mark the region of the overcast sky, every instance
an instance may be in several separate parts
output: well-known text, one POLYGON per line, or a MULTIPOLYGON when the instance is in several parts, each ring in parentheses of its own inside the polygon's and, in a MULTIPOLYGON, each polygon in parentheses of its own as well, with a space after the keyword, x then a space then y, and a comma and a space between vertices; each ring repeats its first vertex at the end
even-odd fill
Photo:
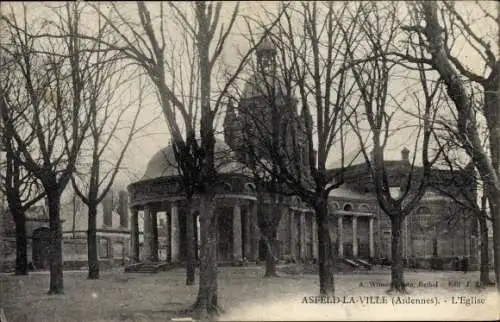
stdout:
MULTIPOLYGON (((136 139, 130 147, 123 164, 124 170, 118 180, 118 186, 123 186, 142 177, 149 159, 160 149, 168 144, 170 138, 166 124, 155 96, 150 92, 144 103, 144 112, 141 116, 141 124, 151 123, 136 139)), ((230 65, 236 64, 241 53, 248 49, 248 42, 244 39, 248 34, 248 28, 241 17, 228 41, 228 45, 223 55, 224 62, 230 65)), ((475 2, 467 1, 455 4, 465 13, 467 18, 471 23, 472 28, 479 33, 483 32, 492 33, 491 25, 483 24, 484 15, 475 2)), ((257 19, 264 17, 266 10, 276 12, 277 2, 249 2, 241 2, 241 14, 257 19)), ((392 159, 399 158, 401 147, 406 146, 412 151, 411 134, 403 133, 395 138, 388 149, 387 158, 392 159)), ((481 61, 464 41, 462 44, 458 44, 457 48, 467 65, 478 72, 483 68, 481 61)), ((44 8, 47 3, 27 2, 28 13, 38 18, 51 15, 51 11, 44 8)), ((15 2, 3 2, 1 6, 4 13, 6 8, 12 8, 17 16, 22 13, 21 3, 15 2)), ((223 16, 222 20, 226 22, 235 2, 224 3, 223 16)), ((123 4, 125 14, 136 15, 136 3, 123 4)), ((91 26, 97 22, 97 15, 85 15, 85 25, 91 26)), ((481 5, 490 8, 489 12, 494 15, 496 10, 494 2, 481 1, 481 5)), ((395 93, 408 87, 408 80, 401 80, 401 83, 395 85, 395 93)), ((152 13, 158 13, 158 3, 147 3, 152 13)), ((175 37, 178 35, 178 26, 172 26, 173 33, 169 36, 175 37)), ((349 145, 352 150, 356 150, 357 140, 353 139, 349 145)), ((331 163, 338 158, 336 153, 330 156, 331 163)), ((109 151, 110 158, 117 153, 109 151)), ((184 4, 186 10, 192 4, 184 4)), ((101 3, 106 6, 106 1, 101 3)), ((495 51, 497 46, 493 46, 495 51)))

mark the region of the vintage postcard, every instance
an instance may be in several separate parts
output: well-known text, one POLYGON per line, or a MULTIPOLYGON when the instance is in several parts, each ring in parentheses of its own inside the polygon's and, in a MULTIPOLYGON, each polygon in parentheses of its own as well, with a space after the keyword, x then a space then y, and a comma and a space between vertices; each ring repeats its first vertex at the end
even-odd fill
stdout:
POLYGON ((279 321, 500 320, 500 5, 492 1, 380 1, 118 2, 3 2, 0 8, 0 321, 279 321))

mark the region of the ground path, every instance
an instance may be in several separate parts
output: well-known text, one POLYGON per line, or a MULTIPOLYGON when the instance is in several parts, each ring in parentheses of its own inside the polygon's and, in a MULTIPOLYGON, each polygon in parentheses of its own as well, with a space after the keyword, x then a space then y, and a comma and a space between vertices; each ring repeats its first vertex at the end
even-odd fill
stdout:
MULTIPOLYGON (((282 273, 280 278, 266 279, 263 267, 221 267, 219 275, 219 291, 220 303, 225 311, 221 320, 325 320, 347 320, 351 319, 372 320, 398 320, 406 317, 413 320, 425 319, 458 320, 476 319, 489 320, 499 316, 500 299, 491 292, 477 290, 474 285, 478 278, 478 273, 446 272, 406 272, 406 282, 411 284, 409 296, 400 298, 401 302, 436 298, 440 305, 412 303, 364 304, 359 302, 362 296, 379 296, 390 302, 395 298, 386 294, 389 271, 374 271, 363 273, 341 273, 336 276, 337 296, 353 296, 356 303, 337 304, 310 304, 311 298, 319 293, 317 277, 313 275, 290 274, 282 273), (437 288, 432 284, 438 282, 437 288)), ((65 272, 65 295, 47 296, 49 279, 47 273, 33 273, 25 278, 4 274, 0 276, 0 306, 4 309, 8 322, 17 321, 55 322, 61 321, 165 321, 179 316, 177 311, 187 307, 194 302, 198 286, 185 286, 185 269, 175 269, 170 271, 153 274, 125 273, 121 270, 102 272, 100 280, 86 280, 86 272, 77 271, 65 272)), ((326 299, 333 302, 339 299, 326 299)))

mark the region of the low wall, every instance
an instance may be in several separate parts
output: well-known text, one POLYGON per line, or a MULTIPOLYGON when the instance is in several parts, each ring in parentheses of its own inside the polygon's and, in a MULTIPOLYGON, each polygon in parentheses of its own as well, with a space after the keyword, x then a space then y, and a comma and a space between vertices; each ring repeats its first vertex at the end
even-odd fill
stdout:
MULTIPOLYGON (((75 238, 64 236, 62 245, 63 249, 63 253, 64 269, 69 270, 74 270, 87 269, 87 261, 88 255, 86 238, 79 237, 75 238)), ((105 270, 126 265, 129 261, 128 254, 128 239, 121 236, 97 236, 100 238, 107 240, 107 250, 105 258, 100 258, 100 269, 105 270)), ((15 238, 0 238, 1 247, 0 262, 0 272, 15 272, 16 253, 15 238)), ((31 240, 28 240, 28 267, 33 270, 32 257, 32 245, 31 240)), ((99 253, 99 245, 98 250, 99 253)))

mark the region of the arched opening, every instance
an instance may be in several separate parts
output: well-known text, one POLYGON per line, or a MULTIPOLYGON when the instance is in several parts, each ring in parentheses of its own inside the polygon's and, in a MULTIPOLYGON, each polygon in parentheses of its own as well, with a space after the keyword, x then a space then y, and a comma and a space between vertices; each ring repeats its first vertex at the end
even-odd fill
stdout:
POLYGON ((255 192, 256 190, 256 185, 253 183, 245 183, 244 188, 245 186, 245 192, 255 192))
POLYGON ((353 210, 353 206, 350 204, 345 204, 343 210, 346 211, 351 211, 353 210))
POLYGON ((41 227, 33 231, 32 238, 32 243, 33 247, 32 254, 32 259, 33 265, 35 269, 45 269, 49 267, 50 242, 50 230, 46 227, 41 227))

